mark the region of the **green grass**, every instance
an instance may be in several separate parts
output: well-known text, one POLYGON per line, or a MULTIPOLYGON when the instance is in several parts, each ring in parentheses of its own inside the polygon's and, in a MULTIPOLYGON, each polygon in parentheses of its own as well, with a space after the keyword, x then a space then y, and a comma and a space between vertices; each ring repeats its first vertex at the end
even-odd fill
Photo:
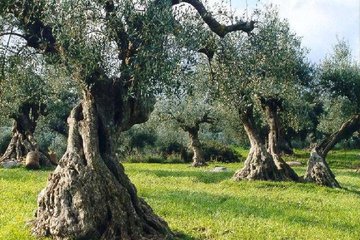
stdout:
MULTIPOLYGON (((205 168, 194 169, 182 164, 159 164, 129 163, 125 164, 126 171, 137 188, 139 194, 153 207, 154 211, 164 218, 169 224, 172 230, 178 233, 181 239, 307 239, 360 239, 360 174, 351 169, 345 168, 344 164, 339 162, 343 160, 352 166, 358 155, 356 151, 347 152, 339 151, 331 164, 338 180, 344 189, 332 189, 313 185, 287 182, 274 182, 252 181, 234 182, 230 179, 234 171, 242 166, 242 163, 220 164, 228 168, 230 172, 218 173, 208 172, 215 164, 205 168)), ((29 171, 22 168, 8 170, 0 168, 0 239, 34 239, 25 225, 32 217, 36 204, 37 193, 45 186, 47 177, 50 171, 29 171)), ((307 159, 305 152, 297 152, 297 159, 307 159)), ((305 167, 295 168, 299 174, 303 174, 305 167)))
POLYGON ((29 239, 36 239, 31 236, 30 231, 26 226, 27 222, 32 219, 36 205, 37 195, 46 184, 46 182, 49 171, 29 171, 24 168, 6 169, 0 168, 0 239, 8 240, 29 239))

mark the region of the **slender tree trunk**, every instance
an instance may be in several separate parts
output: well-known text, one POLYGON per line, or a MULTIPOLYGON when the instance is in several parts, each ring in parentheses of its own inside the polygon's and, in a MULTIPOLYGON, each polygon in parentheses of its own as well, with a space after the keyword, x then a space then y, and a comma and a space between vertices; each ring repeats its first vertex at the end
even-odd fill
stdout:
POLYGON ((241 120, 243 124, 249 139, 251 147, 243 168, 235 173, 233 177, 236 180, 241 180, 245 179, 250 180, 283 180, 287 179, 284 173, 278 170, 272 157, 267 151, 265 147, 264 143, 262 143, 258 134, 255 128, 253 116, 253 111, 251 107, 243 111, 239 111, 241 120))
POLYGON ((124 169, 114 154, 112 143, 112 136, 116 127, 108 117, 103 105, 97 105, 92 95, 85 94, 84 100, 73 109, 68 119, 69 131, 67 151, 60 160, 58 166, 49 179, 47 187, 40 194, 38 200, 38 207, 33 228, 34 233, 41 236, 51 236, 56 239, 134 239, 170 239, 172 234, 167 225, 161 218, 154 214, 149 205, 142 199, 137 196, 136 189, 124 172, 124 169))
POLYGON ((193 129, 188 131, 190 139, 190 145, 193 152, 193 156, 192 161, 193 159, 192 166, 195 167, 206 166, 207 164, 205 161, 203 152, 199 138, 198 134, 199 130, 200 129, 196 128, 193 129))
POLYGON ((335 178, 335 175, 333 174, 326 161, 326 157, 329 151, 340 141, 344 139, 349 138, 352 134, 360 129, 360 115, 356 114, 344 123, 342 125, 339 130, 335 132, 312 149, 308 163, 307 170, 304 176, 304 180, 310 182, 314 182, 320 185, 331 187, 340 187, 340 185, 335 178))
POLYGON ((13 161, 20 163, 24 161, 27 154, 32 151, 36 151, 39 152, 40 162, 39 162, 41 166, 50 166, 52 165, 48 157, 43 153, 39 151, 38 145, 36 140, 34 137, 34 132, 36 127, 36 123, 39 116, 40 108, 36 104, 32 104, 24 103, 19 109, 18 113, 13 115, 12 118, 14 118, 14 123, 12 131, 12 137, 8 146, 4 154, 0 157, 0 162, 4 162, 13 161))
POLYGON ((297 181, 299 180, 299 178, 295 171, 282 159, 280 153, 279 149, 280 145, 279 140, 279 117, 277 112, 277 108, 276 104, 274 104, 268 103, 270 104, 265 104, 264 103, 263 108, 265 112, 267 122, 269 127, 268 140, 268 151, 271 155, 278 169, 286 178, 290 180, 297 181))

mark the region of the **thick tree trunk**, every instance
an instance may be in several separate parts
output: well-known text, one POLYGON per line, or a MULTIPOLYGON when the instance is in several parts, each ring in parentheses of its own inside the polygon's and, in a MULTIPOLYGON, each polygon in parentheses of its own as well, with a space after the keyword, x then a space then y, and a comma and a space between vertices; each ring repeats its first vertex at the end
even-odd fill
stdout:
POLYGON ((39 116, 40 112, 40 108, 35 104, 28 104, 24 103, 19 109, 18 113, 13 115, 12 118, 14 118, 14 123, 12 133, 12 137, 8 146, 4 154, 1 156, 0 161, 2 163, 11 161, 21 163, 24 161, 27 154, 32 151, 36 151, 39 152, 40 162, 40 166, 52 166, 51 162, 46 154, 39 151, 38 145, 36 140, 33 135, 36 127, 36 122, 39 116))
POLYGON ((68 120, 69 128, 68 145, 66 153, 61 159, 58 166, 49 179, 48 185, 40 194, 38 200, 38 207, 33 229, 34 233, 41 236, 51 236, 56 239, 134 239, 170 239, 172 234, 167 225, 161 218, 156 215, 145 201, 137 197, 136 189, 124 172, 124 168, 120 165, 112 149, 111 132, 115 131, 108 124, 112 121, 104 122, 106 118, 102 110, 98 110, 93 98, 87 93, 82 103, 73 109, 68 120))
POLYGON ((280 154, 279 147, 280 149, 279 136, 279 119, 277 111, 277 106, 276 104, 272 104, 268 102, 268 104, 263 104, 263 108, 265 112, 267 122, 269 127, 268 140, 268 151, 271 155, 278 169, 286 178, 290 180, 297 181, 299 180, 299 178, 295 171, 282 159, 280 154))
POLYGON ((192 161, 193 159, 192 166, 195 167, 207 166, 207 164, 205 161, 203 152, 199 138, 198 134, 199 130, 200 129, 192 129, 192 131, 188 131, 190 139, 190 146, 193 152, 193 156, 192 161))
POLYGON ((340 188, 340 185, 335 178, 335 176, 332 172, 327 163, 325 159, 321 154, 319 150, 315 147, 311 151, 306 172, 304 176, 304 180, 307 182, 313 182, 320 185, 324 186, 340 188))
POLYGON ((21 163, 24 159, 25 158, 27 153, 31 151, 36 151, 37 149, 37 145, 31 133, 24 134, 17 129, 17 123, 15 120, 12 132, 12 137, 8 146, 5 152, 0 159, 0 162, 15 161, 19 163, 21 163))
POLYGON ((240 170, 235 173, 233 177, 236 180, 241 180, 245 179, 250 180, 283 180, 287 179, 286 175, 283 172, 279 171, 271 155, 267 151, 265 147, 264 143, 262 143, 258 134, 256 131, 253 118, 253 112, 252 108, 248 108, 243 112, 239 111, 241 120, 244 126, 244 128, 248 136, 251 146, 249 153, 245 162, 245 166, 240 170))
POLYGON ((335 132, 319 144, 314 148, 312 149, 308 163, 307 171, 304 176, 304 180, 310 182, 314 182, 320 185, 331 187, 341 187, 335 178, 335 176, 330 169, 326 161, 326 157, 329 151, 340 141, 344 139, 349 138, 352 134, 360 129, 360 115, 358 114, 353 116, 341 126, 339 130, 335 132))

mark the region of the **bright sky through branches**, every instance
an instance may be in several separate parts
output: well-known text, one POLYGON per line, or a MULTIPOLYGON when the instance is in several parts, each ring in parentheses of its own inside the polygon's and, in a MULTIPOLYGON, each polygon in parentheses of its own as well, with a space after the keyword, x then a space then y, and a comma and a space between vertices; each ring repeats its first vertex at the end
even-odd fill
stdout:
MULTIPOLYGON (((259 0, 231 0, 232 7, 238 9, 239 13, 245 12, 247 2, 249 15, 251 15, 252 10, 263 3, 273 3, 279 6, 280 16, 288 19, 292 30, 295 31, 298 36, 302 36, 304 46, 310 49, 309 57, 312 61, 317 62, 329 54, 338 38, 344 38, 351 46, 353 57, 360 61, 360 0, 262 0, 259 5, 259 0)), ((219 0, 210 0, 210 2, 219 2, 219 0)))

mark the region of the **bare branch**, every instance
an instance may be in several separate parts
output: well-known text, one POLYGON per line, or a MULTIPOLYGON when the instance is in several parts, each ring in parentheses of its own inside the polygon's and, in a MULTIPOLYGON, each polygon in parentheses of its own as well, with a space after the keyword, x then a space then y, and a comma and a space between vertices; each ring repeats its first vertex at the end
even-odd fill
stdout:
POLYGON ((240 20, 240 21, 234 24, 229 25, 225 25, 220 23, 214 18, 210 12, 208 12, 202 2, 198 0, 172 0, 172 4, 174 5, 182 3, 187 3, 193 6, 197 11, 206 24, 209 26, 212 31, 222 38, 227 34, 231 32, 238 31, 243 31, 247 33, 249 33, 254 29, 255 25, 255 21, 244 21, 240 20))

